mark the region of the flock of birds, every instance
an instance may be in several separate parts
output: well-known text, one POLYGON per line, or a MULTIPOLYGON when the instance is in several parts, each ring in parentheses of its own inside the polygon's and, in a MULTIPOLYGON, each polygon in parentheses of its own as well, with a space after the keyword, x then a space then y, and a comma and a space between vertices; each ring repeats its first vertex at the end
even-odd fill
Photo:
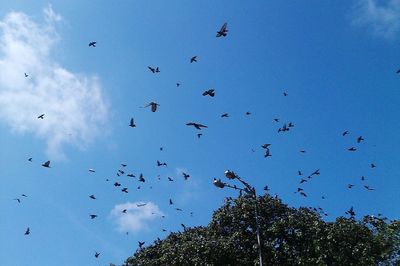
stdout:
MULTIPOLYGON (((302 197, 307 197, 304 184, 311 181, 315 177, 320 175, 320 169, 317 169, 306 176, 301 170, 298 170, 299 181, 299 185, 294 193, 298 194, 302 197)), ((125 175, 129 178, 136 178, 139 184, 144 184, 147 180, 141 172, 138 176, 127 171, 127 164, 121 164, 121 167, 115 172, 118 177, 125 175)), ((289 121, 282 124, 277 131, 279 133, 284 133, 292 130, 295 126, 293 122, 289 121)), ((198 122, 190 121, 185 124, 199 131, 203 129, 208 128, 208 126, 198 122)), ((264 155, 266 159, 272 156, 270 143, 266 143, 261 145, 264 155)), ((216 37, 226 37, 228 32, 227 23, 224 23, 221 28, 217 31, 216 37)), ((146 108, 150 107, 151 112, 156 112, 160 104, 156 102, 149 102, 140 108, 146 108)), ((121 183, 117 181, 112 184, 115 188, 120 189, 122 193, 129 193, 128 187, 123 187, 121 183)), ((208 97, 215 97, 216 93, 214 89, 208 89, 203 92, 201 96, 208 97)), ((160 68, 157 66, 149 66, 147 67, 150 72, 155 74, 160 73, 160 68)), ((51 161, 49 159, 40 165, 45 168, 51 168, 51 161)), ((320 207, 315 208, 310 208, 326 216, 329 215, 320 207)), ((128 126, 132 128, 136 127, 134 118, 132 117, 129 122, 128 126)), ((360 145, 364 140, 364 136, 358 136, 355 142, 360 145)), ((357 145, 347 148, 348 152, 357 152, 357 145)), ((183 179, 187 181, 190 177, 189 173, 181 172, 183 179)), ((355 212, 352 206, 346 213, 351 216, 355 216, 355 212)), ((167 166, 167 163, 157 160, 157 166, 160 167, 167 166)), ((369 185, 366 184, 362 186, 368 191, 372 191, 375 189, 369 185)), ((95 219, 99 217, 95 212, 88 215, 90 219, 95 219)), ((196 63, 198 59, 196 55, 190 58, 190 63, 196 63)), ((145 243, 144 241, 138 241, 138 248, 142 249, 145 243)), ((97 43, 96 41, 89 42, 89 47, 95 48, 97 43)), ((25 235, 31 235, 31 228, 27 227, 25 231, 25 235)), ((349 131, 344 131, 341 137, 346 137, 350 135, 349 131)), ((222 113, 221 118, 229 118, 229 113, 222 113)), ((45 119, 45 115, 44 113, 37 116, 37 119, 45 119)), ((96 258, 100 257, 100 252, 96 251, 93 256, 96 258)), ((88 197, 92 200, 97 200, 96 196, 93 194, 88 197)), ((356 185, 348 183, 347 188, 351 189, 356 185)), ((138 208, 146 206, 146 203, 137 204, 138 208)), ((15 198, 14 200, 21 204, 22 198, 15 198)), ((169 199, 169 205, 174 205, 173 199, 169 199)), ((129 210, 123 209, 120 213, 126 214, 129 210)), ((279 123, 280 119, 274 117, 273 121, 279 123)), ((359 177, 363 183, 366 180, 364 176, 359 177)), ((285 98, 289 95, 286 91, 282 93, 285 98)), ((175 211, 183 211, 182 208, 176 207, 175 211)), ((175 180, 171 177, 168 177, 168 181, 172 182, 175 180)), ((244 115, 248 116, 253 113, 247 111, 244 115)), ((370 168, 376 168, 375 164, 371 163, 370 168)), ((96 173, 95 169, 89 169, 89 172, 96 173)), ((263 190, 267 191, 270 189, 266 185, 263 190)), ((202 133, 197 133, 198 138, 202 137, 202 133)), ((21 194, 21 197, 27 198, 26 194, 21 194)), ((186 226, 181 224, 183 230, 186 230, 186 226)), ((306 153, 306 150, 301 150, 300 153, 306 153)), ((141 189, 141 185, 137 185, 137 189, 141 189)), ((167 231, 165 228, 162 228, 163 233, 167 231)), ((177 88, 182 84, 176 83, 177 88)), ((33 158, 29 158, 28 161, 32 162, 33 158)), ((25 77, 28 78, 28 74, 24 73, 25 77)), ((160 147, 160 151, 162 151, 164 147, 160 147)), ((326 199, 323 195, 321 199, 326 199)), ((190 212, 191 217, 194 212, 190 212)), ((161 217, 166 218, 163 214, 161 217)), ((256 152, 253 148, 252 152, 256 152)), ((110 181, 108 178, 106 181, 110 181)))
MULTIPOLYGON (((126 171, 127 164, 122 163, 120 169, 117 169, 116 175, 119 177, 125 175, 129 178, 136 178, 139 183, 145 183, 146 180, 142 172, 137 176, 134 174, 126 171)), ((228 32, 227 23, 224 23, 221 28, 217 32, 216 37, 226 37, 228 32)), ((142 108, 146 108, 150 107, 151 112, 156 112, 160 105, 156 102, 152 102, 140 107, 142 108)), ((189 122, 185 125, 192 126, 200 131, 203 128, 207 128, 207 126, 196 122, 189 122)), ((120 187, 122 186, 120 182, 116 181, 113 186, 120 189, 122 193, 129 193, 128 187, 120 187)), ((210 89, 205 91, 202 95, 206 96, 215 97, 215 89, 210 89)), ((149 71, 155 74, 160 72, 160 68, 157 66, 148 66, 149 71)), ((47 160, 41 164, 42 167, 47 168, 51 168, 51 161, 47 160)), ((20 197, 12 199, 20 203, 22 202, 22 197, 27 198, 27 194, 21 194, 21 197, 20 197)), ((190 178, 190 174, 181 171, 182 176, 185 181, 190 178)), ((134 118, 131 118, 129 122, 129 127, 134 128, 136 127, 134 118)), ((156 161, 158 167, 167 166, 167 162, 156 161)), ((96 213, 89 214, 89 219, 95 219, 99 217, 96 213)), ((190 63, 197 63, 197 56, 190 57, 190 63)), ((89 43, 89 47, 95 48, 97 44, 96 40, 89 43)), ((138 241, 138 248, 142 249, 145 243, 144 241, 138 241)), ((31 228, 27 227, 24 234, 27 236, 31 234, 31 228)), ((42 113, 36 117, 41 120, 45 119, 46 114, 42 113)), ((139 208, 146 206, 148 203, 139 203, 135 205, 139 208)), ((97 258, 102 254, 96 250, 93 257, 97 258)), ((88 196, 92 200, 97 200, 96 195, 92 194, 88 196)), ((179 212, 183 212, 183 209, 179 207, 175 207, 174 209, 179 212)), ((128 214, 128 209, 122 209, 121 214, 128 214)), ((168 204, 176 206, 172 199, 169 199, 168 204)), ((173 178, 169 176, 167 178, 169 182, 174 182, 173 178)), ((92 173, 97 172, 91 168, 87 170, 92 173)), ((27 160, 32 163, 34 159, 31 157, 27 160)), ((186 230, 186 225, 181 224, 183 230, 186 230)), ((29 77, 28 73, 24 73, 25 78, 29 77)), ((200 138, 202 134, 198 132, 197 137, 200 138)), ((228 114, 223 114, 222 117, 228 117, 228 114)), ((176 83, 176 87, 180 87, 180 83, 176 83)), ((165 228, 162 228, 163 233, 167 231, 165 228)), ((136 188, 141 190, 141 184, 136 188)), ((189 212, 192 217, 194 212, 189 212)), ((160 147, 160 151, 162 151, 164 147, 160 147)), ((165 216, 161 214, 161 218, 165 218, 165 216)), ((248 111, 246 114, 251 115, 248 111)), ((110 179, 106 179, 106 181, 110 181, 110 179)), ((157 213, 151 213, 154 215, 157 213)))

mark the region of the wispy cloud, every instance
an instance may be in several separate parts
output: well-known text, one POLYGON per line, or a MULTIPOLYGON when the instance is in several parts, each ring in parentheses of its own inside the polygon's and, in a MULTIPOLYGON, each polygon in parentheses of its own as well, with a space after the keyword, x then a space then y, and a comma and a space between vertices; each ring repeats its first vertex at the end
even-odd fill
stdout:
POLYGON ((358 0, 356 5, 353 19, 353 23, 358 26, 362 26, 372 30, 372 34, 386 38, 394 38, 399 34, 400 30, 400 0, 389 0, 385 1, 369 0, 358 0))
POLYGON ((151 202, 127 202, 127 203, 115 205, 111 212, 111 217, 115 222, 117 226, 117 230, 121 232, 137 232, 149 228, 149 224, 154 220, 161 218, 164 214, 155 203, 151 202), (139 206, 142 204, 147 204, 144 206, 139 206), (121 212, 126 209, 126 213, 121 212))
POLYGON ((44 16, 44 22, 37 22, 24 13, 14 12, 8 13, 0 23, 0 121, 7 124, 14 132, 25 133, 31 133, 47 141, 47 154, 53 158, 63 158, 62 145, 68 143, 80 147, 84 147, 100 132, 100 128, 106 121, 108 109, 97 77, 74 73, 64 68, 51 57, 51 51, 59 40, 55 27, 56 22, 62 20, 61 16, 56 14, 49 5, 43 12, 44 16), (36 118, 42 113, 46 114, 43 120, 36 118), (28 78, 23 74, 28 73, 28 78))

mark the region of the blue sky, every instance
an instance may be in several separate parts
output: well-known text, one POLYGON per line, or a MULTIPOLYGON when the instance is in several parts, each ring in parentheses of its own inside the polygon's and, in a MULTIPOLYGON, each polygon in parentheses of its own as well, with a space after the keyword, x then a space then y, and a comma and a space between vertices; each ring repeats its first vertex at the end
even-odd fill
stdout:
POLYGON ((114 1, 112 5, 105 1, 16 1, 0 3, 0 159, 2 163, 0 194, 0 259, 4 265, 77 265, 106 265, 111 262, 121 263, 137 249, 137 241, 151 242, 157 237, 163 238, 171 231, 181 230, 181 223, 190 226, 207 225, 213 211, 223 203, 224 197, 237 195, 234 191, 216 189, 212 184, 213 178, 222 178, 226 169, 233 170, 261 191, 266 184, 290 206, 321 206, 330 215, 325 219, 332 220, 353 206, 358 216, 381 213, 392 219, 399 218, 400 160, 398 155, 400 124, 398 107, 400 103, 398 45, 400 29, 400 1, 357 0, 353 1, 308 1, 306 5, 289 1, 152 1, 114 1), (294 194, 299 184, 298 169, 306 176, 319 168, 321 174, 303 185, 307 198, 294 194), (196 135, 198 130, 185 126, 190 120, 208 125, 199 140, 196 135), (215 39, 216 32, 224 22, 228 23, 228 37, 215 39), (277 129, 287 122, 293 122, 295 126, 288 132, 278 134, 277 129), (271 157, 265 159, 260 144, 271 143, 271 157), (157 113, 141 107, 152 101, 160 103, 157 113), (146 177, 145 184, 128 177, 127 172, 146 177), (202 97, 202 91, 215 88, 216 97, 202 97), (146 66, 158 66, 162 72, 153 75, 146 66), (131 116, 135 118, 136 128, 128 127, 131 116), (189 59, 196 54, 199 62, 190 64, 189 59), (167 163, 168 167, 157 167, 156 160, 167 163), (51 159, 50 170, 40 165, 51 159), (97 48, 88 47, 89 41, 97 41, 97 48), (190 178, 184 182, 182 172, 190 173, 190 178), (365 141, 357 145, 357 136, 363 136, 365 141), (124 170, 126 175, 116 176, 118 169, 124 170), (376 189, 371 192, 365 190, 364 184, 376 189), (23 235, 28 226, 32 230, 29 236, 23 235), (346 150, 353 146, 358 148, 355 153, 346 150), (130 189, 128 194, 120 192, 122 187, 130 189), (121 187, 113 187, 114 182, 121 182, 121 187), (143 207, 137 207, 136 203, 148 203, 143 207), (98 214, 92 221, 88 214, 98 214), (43 121, 36 118, 45 112, 43 121), (96 251, 101 253, 98 259, 94 257, 96 251), (346 129, 350 135, 341 137, 346 129), (229 118, 219 117, 226 112, 229 118), (94 193, 96 200, 88 198, 94 193))

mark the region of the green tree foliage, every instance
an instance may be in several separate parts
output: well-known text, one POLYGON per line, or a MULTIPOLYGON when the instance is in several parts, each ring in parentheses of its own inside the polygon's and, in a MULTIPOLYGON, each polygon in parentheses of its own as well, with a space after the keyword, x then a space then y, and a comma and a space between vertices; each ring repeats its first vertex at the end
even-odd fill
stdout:
POLYGON ((224 205, 214 212, 212 219, 208 226, 187 229, 183 232, 171 233, 165 240, 157 240, 150 246, 136 251, 134 255, 126 260, 126 266, 141 265, 259 265, 255 217, 255 207, 257 202, 261 237, 262 241, 262 254, 265 265, 400 265, 400 221, 388 221, 384 218, 370 216, 366 216, 357 221, 354 216, 337 218, 335 222, 325 222, 317 212, 308 208, 291 208, 284 204, 280 200, 269 195, 265 195, 257 198, 244 196, 234 199, 227 199, 224 205))

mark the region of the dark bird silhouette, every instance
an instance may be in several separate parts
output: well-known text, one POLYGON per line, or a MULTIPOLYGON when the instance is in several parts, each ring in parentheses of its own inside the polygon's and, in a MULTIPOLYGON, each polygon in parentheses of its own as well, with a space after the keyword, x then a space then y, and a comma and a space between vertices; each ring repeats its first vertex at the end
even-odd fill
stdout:
POLYGON ((288 123, 288 128, 294 127, 294 124, 291 122, 288 123))
POLYGON ((158 159, 157 162, 157 166, 167 166, 167 164, 165 162, 161 163, 158 159))
POLYGON ((299 194, 304 197, 308 197, 307 196, 302 190, 299 194))
POLYGON ((127 174, 128 177, 133 177, 131 178, 135 177, 135 175, 131 173, 127 174))
POLYGON ((358 150, 354 147, 352 147, 347 150, 349 151, 354 151, 358 150))
POLYGON ((26 197, 28 196, 24 194, 20 194, 22 195, 21 196, 26 197))
POLYGON ((122 175, 126 174, 125 173, 124 171, 119 169, 118 172, 119 173, 122 175))
POLYGON ((184 211, 180 208, 174 208, 178 211, 184 211))
POLYGON ((30 162, 32 162, 32 157, 31 157, 27 160, 30 162))
POLYGON ((46 161, 46 162, 42 164, 43 167, 50 168, 50 161, 46 161))
POLYGON ((398 74, 400 74, 400 69, 395 72, 398 74))
POLYGON ((122 167, 126 167, 128 165, 126 164, 121 164, 122 167))
POLYGON ((114 186, 117 187, 121 186, 121 184, 117 182, 116 183, 115 181, 114 186))
POLYGON ((372 163, 370 164, 371 168, 375 168, 376 166, 376 165, 372 163))
POLYGON ((150 102, 150 103, 143 107, 143 108, 147 108, 147 107, 151 106, 151 110, 152 112, 156 112, 156 111, 158 107, 159 106, 161 106, 157 103, 155 102, 150 102))
POLYGON ((251 115, 251 112, 248 112, 248 111, 244 114, 247 115, 251 115))
POLYGON ((268 147, 266 150, 265 148, 265 152, 264 156, 265 158, 273 156, 270 154, 270 150, 268 147))
POLYGON ((276 122, 279 122, 279 119, 277 118, 272 119, 276 122))
POLYGON ((25 235, 29 235, 30 233, 30 228, 28 227, 25 232, 25 235))
POLYGON ((306 153, 306 151, 304 150, 300 150, 301 153, 306 153))
POLYGON ((365 181, 365 177, 363 176, 361 176, 361 181, 365 181))
POLYGON ((350 189, 355 186, 353 184, 349 184, 346 186, 350 189))
POLYGON ((101 253, 95 252, 95 256, 94 254, 95 258, 98 258, 100 254, 101 253))
POLYGON ((139 177, 139 180, 137 181, 141 182, 145 182, 145 180, 142 173, 141 173, 139 177))
POLYGON ((359 143, 365 139, 361 136, 360 135, 357 139, 357 143, 359 143))
POLYGON ((300 184, 307 182, 307 179, 305 179, 301 178, 300 184))
POLYGON ((190 126, 194 126, 196 129, 201 130, 201 128, 207 128, 208 126, 193 122, 190 122, 185 125, 190 126))
POLYGON ((176 85, 178 88, 181 84, 180 83, 176 83, 176 85))
POLYGON ((193 56, 192 58, 191 56, 190 63, 197 62, 197 56, 193 56))
POLYGON ((37 117, 39 119, 44 119, 45 114, 42 114, 37 117))
POLYGON ((141 204, 137 204, 137 207, 142 207, 147 205, 147 203, 143 203, 141 204))
POLYGON ((269 191, 269 188, 267 184, 266 186, 264 186, 263 190, 265 191, 269 191))
POLYGON ((283 94, 285 97, 289 95, 288 94, 287 92, 283 92, 283 94))
POLYGON ((225 37, 227 36, 228 29, 227 28, 227 23, 225 22, 222 26, 219 31, 218 30, 216 36, 217 38, 222 36, 225 37))
POLYGON ((90 195, 89 197, 94 200, 97 198, 93 195, 90 195))
POLYGON ((99 216, 95 214, 91 214, 89 215, 91 219, 94 219, 99 216))
POLYGON ((372 191, 376 189, 369 187, 371 186, 365 185, 364 186, 367 190, 372 191))
POLYGON ((98 42, 95 41, 93 41, 89 43, 89 47, 96 47, 96 43, 98 42))
POLYGON ((198 133, 197 136, 199 139, 202 135, 202 133, 198 133))
POLYGON ((127 193, 128 193, 128 188, 124 187, 126 188, 121 189, 122 192, 127 193))
POLYGON ((264 144, 260 146, 264 149, 268 149, 270 145, 271 147, 271 144, 270 144, 264 144))
POLYGON ((186 172, 182 172, 182 174, 185 180, 189 180, 187 179, 191 176, 190 175, 185 173, 186 172))
POLYGON ((24 75, 26 79, 29 75, 25 73, 24 74, 24 75))
POLYGON ((138 241, 139 248, 142 248, 145 243, 144 241, 142 242, 138 241))
POLYGON ((301 176, 302 174, 302 172, 300 171, 298 171, 298 175, 301 176))
POLYGON ((171 182, 174 180, 170 177, 168 177, 168 181, 172 181, 171 182))
POLYGON ((153 73, 155 73, 156 69, 152 67, 148 66, 148 69, 153 73))
POLYGON ((95 173, 95 170, 91 168, 87 171, 94 173, 95 173))
POLYGON ((352 217, 356 216, 355 215, 355 213, 353 207, 351 207, 347 212, 346 210, 346 214, 350 215, 352 217))
POLYGON ((18 198, 16 198, 12 200, 15 200, 19 203, 22 201, 18 198))
POLYGON ((349 132, 348 131, 344 131, 342 134, 342 136, 345 136, 349 134, 349 132))
POLYGON ((215 95, 215 90, 214 89, 210 89, 205 91, 201 94, 204 96, 208 96, 207 95, 211 97, 214 97, 215 95))
POLYGON ((229 116, 229 114, 227 113, 223 113, 221 116, 221 118, 228 118, 229 116))
POLYGON ((125 214, 127 213, 127 209, 123 209, 121 212, 125 214))
POLYGON ((320 175, 320 169, 318 169, 314 171, 311 175, 311 176, 314 175, 320 175))
POLYGON ((186 227, 182 222, 181 225, 182 226, 184 231, 186 231, 186 227))
POLYGON ((134 124, 134 120, 135 119, 131 118, 129 126, 133 128, 136 127, 135 122, 134 124))
POLYGON ((172 199, 169 199, 169 204, 172 205, 173 205, 173 203, 172 199))

